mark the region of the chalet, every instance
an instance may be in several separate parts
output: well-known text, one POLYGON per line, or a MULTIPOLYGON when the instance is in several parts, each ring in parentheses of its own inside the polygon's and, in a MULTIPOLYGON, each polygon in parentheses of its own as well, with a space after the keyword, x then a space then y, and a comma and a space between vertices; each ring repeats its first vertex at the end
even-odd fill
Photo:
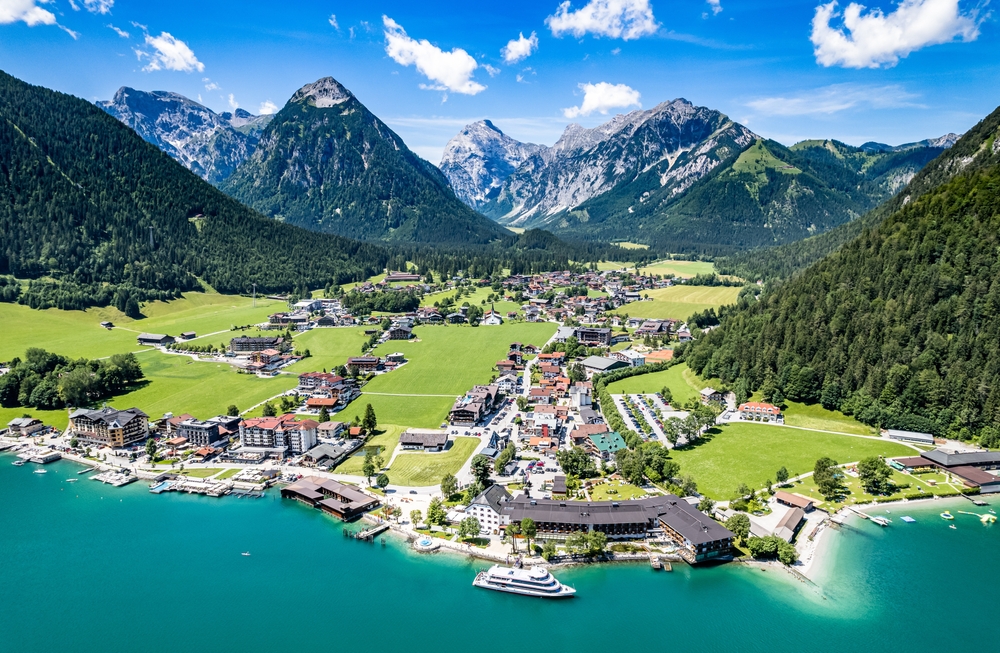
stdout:
POLYGON ((332 315, 325 315, 317 319, 315 323, 317 327, 335 327, 339 325, 339 321, 337 317, 332 315))
POLYGON ((645 320, 635 332, 635 336, 640 338, 647 337, 661 337, 669 335, 670 327, 670 323, 663 320, 645 320))
POLYGON ((449 413, 449 424, 462 426, 474 426, 493 410, 499 391, 496 385, 476 386, 465 395, 458 398, 449 413))
POLYGON ((196 332, 192 331, 187 331, 180 334, 180 338, 184 340, 191 340, 196 338, 196 332))
MULTIPOLYGON (((769 403, 757 402, 747 402, 738 407, 739 418, 743 420, 773 422, 782 422, 783 418, 779 408, 769 403)), ((703 392, 712 388, 706 388, 703 392)), ((707 401, 714 401, 714 399, 710 399, 707 401)), ((708 402, 703 399, 703 402, 708 402)))
POLYGON ((431 429, 409 429, 400 435, 399 441, 401 449, 406 450, 421 450, 427 452, 438 452, 442 451, 446 448, 448 441, 448 436, 447 431, 431 429))
POLYGON ((514 364, 519 366, 523 364, 524 360, 523 358, 523 354, 520 349, 516 350, 513 349, 508 352, 507 360, 513 362, 514 364))
POLYGON ((161 346, 175 342, 175 338, 169 335, 164 334, 142 333, 136 338, 139 346, 161 346))
POLYGON ((553 379, 557 377, 561 374, 561 369, 559 365, 543 363, 538 366, 543 378, 553 379))
POLYGON ((623 438, 616 432, 603 432, 588 435, 584 442, 584 448, 591 454, 599 457, 605 461, 613 459, 615 454, 618 450, 625 449, 626 445, 623 438))
POLYGON ((677 337, 680 342, 687 342, 692 340, 692 336, 690 330, 685 326, 677 331, 677 337))
POLYGON ((814 500, 804 496, 779 490, 775 493, 774 498, 777 503, 793 508, 798 508, 805 512, 809 512, 813 510, 814 506, 814 500))
POLYGON ((368 373, 377 371, 382 361, 378 357, 368 356, 362 356, 360 357, 352 357, 347 359, 347 367, 356 369, 361 373, 368 373))
POLYGON ((542 388, 531 388, 529 391, 529 401, 532 403, 548 405, 553 399, 554 391, 542 388))
POLYGON ((231 339, 229 349, 233 353, 248 353, 270 349, 275 349, 279 351, 286 351, 289 347, 284 338, 280 337, 260 336, 239 336, 231 339))
POLYGON ((408 340, 413 337, 412 328, 405 326, 397 326, 388 330, 388 335, 390 340, 408 340))
POLYGON ((564 343, 571 337, 575 337, 575 333, 576 329, 573 327, 562 326, 557 328, 556 334, 554 336, 554 341, 558 343, 564 343))
POLYGON ((400 352, 394 352, 385 356, 385 361, 388 363, 402 364, 406 361, 404 353, 400 352))
POLYGON ((322 469, 328 469, 336 465, 347 456, 348 450, 338 445, 322 443, 313 447, 303 454, 303 462, 307 463, 311 463, 316 467, 322 469))
POLYGON ((519 383, 519 377, 515 372, 502 372, 495 382, 499 392, 505 395, 509 395, 514 394, 519 383))
POLYGON ((575 429, 571 432, 570 436, 575 446, 586 447, 587 443, 592 436, 608 433, 609 431, 608 426, 603 423, 598 424, 578 424, 575 429))
POLYGON ((447 315, 445 319, 452 324, 460 324, 466 322, 466 316, 459 312, 455 312, 447 315))
POLYGON ((337 438, 342 437, 344 433, 345 425, 343 422, 335 421, 321 422, 317 427, 317 434, 318 438, 337 438))
POLYGON ((20 417, 12 420, 8 423, 8 433, 12 436, 29 436, 45 428, 44 423, 40 420, 30 417, 20 417))
POLYGON ((721 393, 710 387, 706 387, 699 392, 702 404, 707 404, 713 402, 721 402, 725 399, 721 393))
POLYGON ((338 389, 344 386, 345 382, 345 378, 332 373, 316 372, 309 372, 298 375, 298 386, 301 391, 307 393, 311 393, 320 390, 338 389))

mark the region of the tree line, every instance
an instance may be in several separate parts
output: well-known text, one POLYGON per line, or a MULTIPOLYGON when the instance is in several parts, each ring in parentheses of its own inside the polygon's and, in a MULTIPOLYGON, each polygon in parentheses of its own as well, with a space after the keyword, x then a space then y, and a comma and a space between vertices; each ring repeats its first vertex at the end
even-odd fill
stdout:
POLYGON ((23 359, 15 358, 10 362, 9 371, 0 378, 0 405, 7 407, 32 407, 40 409, 56 409, 68 406, 80 407, 128 391, 145 377, 134 354, 116 354, 107 359, 98 360, 78 359, 74 360, 37 348, 28 348, 23 359))

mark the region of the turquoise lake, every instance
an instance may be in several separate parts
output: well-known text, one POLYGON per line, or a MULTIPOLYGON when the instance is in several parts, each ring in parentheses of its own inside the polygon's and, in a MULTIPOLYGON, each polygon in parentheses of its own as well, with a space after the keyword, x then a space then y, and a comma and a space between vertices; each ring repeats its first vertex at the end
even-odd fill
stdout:
POLYGON ((785 650, 838 651, 853 647, 878 651, 997 650, 991 609, 978 606, 1000 584, 1000 526, 984 527, 972 516, 957 515, 954 531, 937 514, 945 508, 983 510, 963 501, 893 508, 894 524, 885 529, 857 520, 829 536, 829 563, 818 587, 794 580, 788 574, 732 565, 701 569, 678 565, 672 573, 650 571, 647 565, 608 565, 559 570, 556 575, 579 590, 575 600, 550 602, 473 589, 472 577, 484 563, 444 554, 415 555, 396 539, 384 547, 345 539, 339 523, 315 510, 271 495, 259 500, 149 494, 145 482, 115 489, 75 474, 81 468, 65 461, 46 466, 47 474, 34 474, 35 466, 13 467, 11 456, 2 455, 0 469, 0 651, 93 652, 390 650, 394 651, 595 651, 646 650, 772 652, 785 650), (903 513, 918 519, 914 525, 899 521, 903 513))

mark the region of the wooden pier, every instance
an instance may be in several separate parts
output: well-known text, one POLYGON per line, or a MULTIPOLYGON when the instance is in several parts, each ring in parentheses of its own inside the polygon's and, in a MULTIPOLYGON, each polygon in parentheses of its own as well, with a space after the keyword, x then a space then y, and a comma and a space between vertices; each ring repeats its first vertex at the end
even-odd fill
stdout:
POLYGON ((351 533, 345 529, 344 533, 355 539, 369 542, 373 542, 378 535, 390 529, 389 523, 383 523, 358 532, 351 533))
POLYGON ((662 570, 663 566, 660 559, 658 555, 651 554, 649 558, 650 564, 652 569, 657 570, 662 570))

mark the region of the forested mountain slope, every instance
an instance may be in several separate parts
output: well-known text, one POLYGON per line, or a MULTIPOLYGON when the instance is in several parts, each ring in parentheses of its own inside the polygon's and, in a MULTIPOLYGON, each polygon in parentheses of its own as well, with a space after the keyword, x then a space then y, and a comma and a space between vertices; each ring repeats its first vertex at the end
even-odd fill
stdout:
POLYGON ((4 73, 0 75, 0 273, 37 280, 22 300, 34 306, 52 305, 69 308, 170 297, 181 291, 200 288, 197 275, 222 292, 242 292, 257 282, 259 291, 276 291, 363 278, 383 268, 389 254, 382 248, 334 236, 312 235, 254 212, 209 185, 105 112, 84 100, 25 83, 4 73))
POLYGON ((230 195, 265 214, 308 229, 368 240, 461 244, 480 244, 506 236, 509 232, 458 201, 441 171, 409 150, 400 137, 372 114, 353 94, 329 76, 298 90, 262 133, 256 150, 220 187, 230 195))
POLYGON ((1000 109, 964 136, 954 147, 914 179, 886 208, 883 220, 757 302, 745 300, 737 307, 724 311, 721 325, 680 352, 696 373, 715 375, 743 390, 763 388, 769 397, 777 391, 794 400, 821 401, 827 407, 840 409, 869 424, 923 431, 965 439, 980 435, 992 443, 1000 436, 1000 140, 1000 109))

